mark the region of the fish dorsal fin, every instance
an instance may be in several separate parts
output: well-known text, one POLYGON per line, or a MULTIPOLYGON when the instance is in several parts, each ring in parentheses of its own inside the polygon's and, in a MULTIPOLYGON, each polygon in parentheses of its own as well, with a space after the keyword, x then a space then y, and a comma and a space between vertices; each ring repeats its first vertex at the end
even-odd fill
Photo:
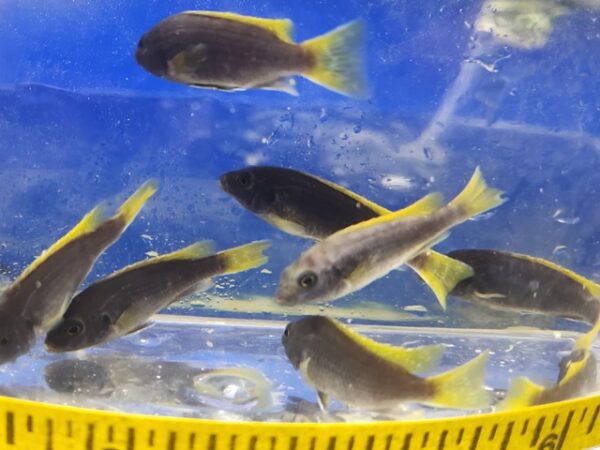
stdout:
POLYGON ((334 319, 328 318, 335 327, 360 346, 366 349, 389 362, 400 366, 406 370, 412 372, 425 372, 434 369, 438 364, 445 349, 442 344, 427 345, 419 347, 409 348, 391 345, 377 342, 358 333, 343 325, 334 319))
POLYGON ((327 180, 311 174, 305 173, 305 175, 316 180, 341 193, 351 198, 363 206, 364 206, 380 215, 389 214, 391 211, 377 204, 342 186, 327 180))
POLYGON ((248 16, 227 12, 208 11, 187 11, 186 14, 194 14, 211 17, 215 17, 230 20, 246 23, 265 29, 273 33, 281 40, 287 43, 293 44, 294 42, 291 36, 293 32, 293 22, 288 19, 271 19, 248 16))
POLYGON ((431 193, 421 199, 414 204, 402 209, 368 220, 352 225, 337 232, 333 235, 342 235, 362 229, 385 223, 411 218, 433 212, 441 207, 443 200, 441 193, 431 193))
POLYGON ((592 296, 598 298, 600 301, 600 285, 568 269, 550 261, 541 258, 528 255, 508 252, 509 255, 522 259, 534 262, 540 264, 557 271, 574 280, 580 283, 589 291, 592 296))
POLYGON ((39 256, 35 259, 33 263, 29 265, 15 281, 14 285, 26 277, 43 263, 46 259, 72 241, 81 236, 92 232, 97 229, 99 225, 103 223, 107 218, 107 208, 105 203, 101 203, 82 218, 80 222, 67 233, 53 244, 39 256))

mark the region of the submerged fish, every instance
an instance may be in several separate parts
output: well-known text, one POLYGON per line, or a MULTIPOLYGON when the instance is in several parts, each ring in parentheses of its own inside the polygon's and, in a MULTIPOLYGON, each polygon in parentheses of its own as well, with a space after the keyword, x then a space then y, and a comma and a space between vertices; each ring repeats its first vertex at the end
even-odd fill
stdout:
POLYGON ((414 375, 407 367, 403 352, 407 349, 397 350, 390 346, 380 344, 358 335, 330 319, 319 316, 312 316, 288 324, 282 338, 286 354, 292 365, 300 371, 305 381, 317 391, 320 403, 325 410, 330 396, 348 405, 375 410, 393 409, 403 402, 413 401, 434 406, 457 408, 480 408, 488 405, 488 397, 483 385, 484 374, 487 352, 459 367, 442 374, 426 378, 414 375))
POLYGON ((476 303, 484 304, 491 307, 537 313, 580 320, 595 325, 600 318, 600 285, 550 261, 527 255, 495 250, 476 249, 454 250, 447 254, 473 267, 474 275, 459 282, 451 292, 451 295, 476 303))
MULTIPOLYGON (((220 177, 220 184, 223 190, 231 195, 243 206, 277 228, 290 234, 317 240, 321 240, 345 228, 392 212, 341 186, 315 176, 294 170, 267 166, 259 166, 226 173, 220 177)), ((433 291, 442 307, 445 308, 447 294, 459 281, 472 275, 472 271, 469 266, 433 251, 429 250, 408 261, 407 265, 417 272, 433 291)), ((403 209, 409 216, 422 214, 428 212, 426 203, 419 201, 403 209)))
POLYGON ((72 351, 96 345, 136 331, 146 326, 146 322, 155 313, 190 293, 209 288, 211 284, 211 277, 244 271, 264 264, 268 260, 262 253, 269 245, 267 241, 259 241, 213 254, 210 241, 202 241, 178 251, 131 265, 93 284, 75 296, 60 322, 48 333, 45 341, 47 349, 52 352, 72 351))
POLYGON ((293 23, 286 19, 267 19, 222 12, 198 11, 187 11, 168 17, 156 25, 142 36, 138 44, 135 57, 139 65, 156 76, 197 87, 233 90, 256 88, 283 91, 297 96, 293 76, 300 75, 333 91, 352 96, 366 96, 367 86, 363 62, 363 25, 357 21, 346 24, 322 36, 297 44, 291 38, 293 23))
POLYGON ((0 363, 8 362, 27 352, 33 344, 37 336, 50 329, 63 314, 77 288, 90 271, 99 255, 108 247, 115 242, 136 216, 149 197, 156 193, 156 181, 148 181, 123 203, 116 215, 111 218, 106 218, 104 204, 99 205, 84 217, 76 226, 44 252, 3 292, 0 301, 0 363))
MULTIPOLYGON (((431 247, 444 238, 450 228, 470 218, 497 206, 505 201, 501 196, 501 191, 488 188, 478 167, 470 181, 461 193, 449 204, 425 215, 406 217, 406 211, 402 210, 354 225, 335 233, 312 247, 301 255, 297 260, 285 269, 281 277, 277 295, 278 301, 283 304, 292 305, 313 301, 330 301, 358 290, 390 272, 431 247)), ((441 204, 440 194, 431 194, 422 200, 434 209, 441 204)))
POLYGON ((195 406, 204 406, 215 404, 219 407, 250 407, 254 411, 262 411, 272 404, 271 386, 262 373, 254 369, 242 367, 204 368, 182 362, 157 360, 115 355, 101 355, 85 359, 69 359, 51 362, 44 369, 44 377, 48 386, 56 392, 94 398, 102 397, 116 400, 139 401, 157 403, 171 403, 195 406))
POLYGON ((541 386, 524 377, 517 378, 511 385, 505 400, 498 404, 498 410, 518 408, 557 402, 588 394, 597 389, 597 361, 590 350, 576 349, 560 361, 558 381, 555 385, 548 387, 541 386))

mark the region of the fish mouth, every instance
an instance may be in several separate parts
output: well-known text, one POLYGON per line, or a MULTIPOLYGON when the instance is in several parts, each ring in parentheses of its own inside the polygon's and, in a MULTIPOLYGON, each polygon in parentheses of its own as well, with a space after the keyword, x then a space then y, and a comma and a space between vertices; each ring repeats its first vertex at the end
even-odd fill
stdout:
POLYGON ((229 186, 227 174, 223 174, 225 175, 220 176, 218 182, 220 188, 224 191, 228 193, 229 193, 229 186))
POLYGON ((285 306, 294 306, 298 304, 298 303, 297 299, 285 296, 280 294, 276 294, 275 300, 278 305, 285 306))

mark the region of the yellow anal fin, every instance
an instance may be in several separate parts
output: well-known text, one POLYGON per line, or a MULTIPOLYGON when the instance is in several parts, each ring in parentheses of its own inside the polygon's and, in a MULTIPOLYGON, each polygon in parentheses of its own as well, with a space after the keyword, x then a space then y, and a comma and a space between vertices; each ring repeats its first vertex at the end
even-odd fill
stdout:
POLYGON ((341 235, 385 223, 390 222, 403 220, 412 218, 416 215, 421 215, 426 213, 430 213, 441 207, 443 199, 442 195, 439 193, 430 193, 424 197, 408 207, 361 222, 343 229, 335 233, 335 235, 341 235))
POLYGON ((489 397, 484 387, 485 367, 489 352, 487 350, 475 358, 459 367, 438 375, 428 378, 428 381, 434 384, 436 391, 434 397, 427 402, 433 405, 461 409, 469 409, 485 407, 489 405, 489 397))
POLYGON ((438 364, 445 350, 444 346, 440 344, 428 345, 411 348, 396 346, 377 342, 358 333, 340 323, 332 318, 328 318, 329 321, 347 336, 359 345, 380 357, 411 372, 425 372, 434 369, 438 364))
POLYGON ((538 385, 527 378, 523 377, 519 377, 512 382, 505 399, 500 402, 496 407, 497 411, 510 410, 524 408, 534 405, 538 396, 543 393, 544 389, 542 386, 538 385))
POLYGON ((368 96, 368 90, 364 58, 364 27, 361 21, 354 21, 339 27, 324 35, 306 41, 301 44, 303 48, 313 56, 314 62, 313 66, 302 75, 314 82, 331 90, 345 95, 364 98, 368 96))
POLYGON ((223 258, 225 268, 222 274, 229 274, 243 271, 258 267, 264 264, 268 261, 268 257, 264 255, 264 251, 270 247, 270 242, 266 240, 257 241, 220 252, 216 254, 223 258))
POLYGON ((131 223, 145 203, 157 190, 158 184, 156 180, 151 179, 147 181, 122 204, 117 213, 117 217, 123 217, 127 225, 131 223))
POLYGON ((412 260, 407 263, 413 269, 433 291, 438 301, 444 310, 446 309, 446 297, 459 282, 474 275, 473 269, 469 265, 432 250, 429 250, 422 253, 412 260))
POLYGON ((77 238, 83 235, 94 231, 101 224, 107 219, 106 209, 107 210, 105 203, 101 203, 82 218, 80 222, 67 233, 53 244, 39 256, 35 259, 33 263, 29 265, 15 281, 15 284, 27 276, 38 267, 51 255, 55 253, 67 244, 77 238))
POLYGON ((271 32, 284 42, 292 44, 294 43, 292 38, 293 28, 293 22, 288 19, 271 19, 248 16, 227 12, 208 11, 187 11, 186 14, 194 14, 211 17, 215 17, 250 24, 267 30, 271 32))
POLYGON ((449 204, 449 207, 460 208, 464 211, 464 220, 476 216, 500 205, 507 200, 502 197, 503 192, 497 189, 491 188, 487 185, 479 167, 477 167, 468 183, 461 193, 449 204))
POLYGON ((587 365, 589 361, 590 357, 590 351, 585 348, 583 357, 579 360, 575 361, 571 361, 568 366, 566 372, 560 381, 558 385, 562 386, 568 383, 584 369, 587 365))

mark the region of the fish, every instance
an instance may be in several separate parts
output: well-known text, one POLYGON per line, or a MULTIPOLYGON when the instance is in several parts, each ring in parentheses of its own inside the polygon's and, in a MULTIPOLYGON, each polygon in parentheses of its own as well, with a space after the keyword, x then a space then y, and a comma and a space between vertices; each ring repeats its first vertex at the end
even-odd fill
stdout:
POLYGON ((597 361, 590 349, 575 349, 561 360, 559 366, 559 374, 556 384, 546 387, 537 384, 525 377, 518 377, 512 382, 505 399, 497 405, 497 410, 508 410, 557 402, 588 394, 597 389, 597 361))
POLYGON ((212 241, 201 241, 177 251, 130 265, 94 283, 76 295, 59 323, 47 333, 45 344, 48 352, 62 352, 78 350, 103 343, 140 330, 148 326, 148 319, 156 312, 189 294, 209 288, 212 284, 211 277, 248 270, 266 263, 267 259, 263 252, 270 244, 266 241, 257 241, 217 253, 213 252, 212 241))
POLYGON ((53 361, 44 367, 44 378, 48 387, 56 392, 78 397, 95 398, 104 398, 112 400, 141 401, 148 403, 172 403, 193 406, 207 406, 217 403, 220 408, 226 407, 235 408, 251 406, 252 411, 257 412, 266 409, 272 404, 271 385, 261 372, 255 369, 244 367, 223 367, 205 368, 183 362, 134 357, 130 355, 102 354, 83 359, 68 359, 53 361), (228 398, 224 388, 232 385, 238 387, 236 395, 228 398))
MULTIPOLYGON (((244 207, 275 227, 290 234, 305 238, 320 241, 344 228, 393 212, 343 187, 332 182, 307 173, 285 168, 266 166, 255 166, 225 173, 219 179, 220 187, 235 199, 244 207)), ((407 265, 417 272, 434 293, 442 308, 446 309, 446 298, 449 291, 461 280, 472 276, 473 272, 470 266, 429 249, 409 261, 407 265)), ((404 209, 409 213, 417 215, 427 212, 426 205, 418 201, 404 209)))
POLYGON ((356 97, 367 97, 368 89, 364 59, 364 24, 359 20, 345 24, 325 34, 298 44, 292 39, 293 23, 287 19, 271 19, 248 16, 227 12, 201 11, 186 11, 165 18, 141 36, 134 56, 138 64, 153 75, 195 87, 231 91, 253 89, 275 90, 298 96, 293 76, 302 76, 321 86, 344 95, 356 97))
POLYGON ((316 390, 319 403, 323 410, 327 410, 330 397, 350 406, 371 410, 382 411, 393 409, 405 402, 417 402, 433 406, 466 409, 482 408, 489 404, 489 399, 483 383, 488 351, 484 352, 462 366, 441 374, 425 378, 417 376, 403 364, 403 351, 396 352, 391 346, 384 346, 363 336, 358 338, 356 334, 330 319, 322 316, 309 316, 288 324, 283 332, 282 341, 287 358, 308 384, 316 390))
POLYGON ((467 185, 460 194, 445 207, 438 207, 442 204, 441 194, 430 194, 420 201, 430 205, 434 212, 417 216, 406 217, 406 210, 401 210, 356 224, 335 233, 312 246, 284 270, 281 276, 276 294, 277 302, 290 306, 301 303, 320 301, 332 301, 362 288, 400 266, 444 239, 450 228, 470 218, 502 204, 505 200, 501 191, 487 186, 478 166, 467 185))
POLYGON ((98 257, 111 245, 116 241, 134 219, 146 202, 157 190, 157 181, 149 180, 124 202, 113 217, 107 218, 105 204, 101 203, 85 216, 77 225, 34 260, 2 294, 0 301, 0 363, 9 362, 28 352, 37 338, 51 328, 62 316, 78 287, 90 271, 98 257))
POLYGON ((572 271, 550 261, 534 256, 490 249, 462 249, 449 252, 448 256, 461 261, 472 267, 474 272, 473 276, 460 281, 449 294, 454 297, 495 308, 549 315, 583 321, 594 326, 600 318, 600 285, 572 271))

